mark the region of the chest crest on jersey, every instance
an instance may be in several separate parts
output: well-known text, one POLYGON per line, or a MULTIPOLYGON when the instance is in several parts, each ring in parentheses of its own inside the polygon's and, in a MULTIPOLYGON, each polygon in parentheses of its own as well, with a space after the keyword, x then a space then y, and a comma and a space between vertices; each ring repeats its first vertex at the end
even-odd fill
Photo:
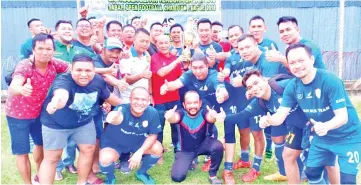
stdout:
POLYGON ((297 99, 302 100, 303 98, 303 93, 301 92, 296 94, 297 99))
POLYGON ((315 94, 318 99, 320 99, 321 95, 321 89, 317 88, 315 91, 315 94))
POLYGON ((148 125, 148 121, 146 120, 142 122, 142 126, 146 128, 148 125))

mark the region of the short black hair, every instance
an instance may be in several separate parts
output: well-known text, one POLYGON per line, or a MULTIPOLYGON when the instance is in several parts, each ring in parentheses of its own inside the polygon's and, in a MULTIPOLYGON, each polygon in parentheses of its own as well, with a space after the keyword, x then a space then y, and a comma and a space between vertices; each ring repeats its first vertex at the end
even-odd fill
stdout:
POLYGON ((40 34, 35 35, 32 40, 32 48, 33 50, 36 46, 37 42, 43 42, 49 39, 52 41, 53 45, 53 49, 55 50, 55 45, 53 36, 49 34, 44 33, 40 33, 40 34))
POLYGON ((34 18, 30 19, 27 23, 27 25, 30 29, 30 24, 34 21, 41 21, 41 20, 37 18, 34 18))
POLYGON ((244 32, 244 31, 242 27, 238 25, 232 25, 228 27, 228 33, 230 29, 237 27, 242 31, 243 34, 244 32))
POLYGON ((96 19, 96 17, 94 16, 92 16, 86 19, 89 21, 92 19, 96 19))
POLYGON ((295 44, 291 44, 286 50, 286 58, 288 61, 288 54, 291 50, 299 48, 303 48, 305 50, 309 57, 313 56, 312 55, 312 49, 304 44, 302 43, 299 43, 295 44))
POLYGON ((77 21, 76 26, 77 27, 78 27, 78 23, 82 21, 85 21, 90 23, 88 24, 92 24, 90 22, 88 19, 85 18, 81 18, 77 21))
POLYGON ((168 17, 168 22, 172 21, 170 20, 174 21, 174 18, 170 17, 169 19, 168 17))
POLYGON ((151 31, 153 27, 157 25, 164 26, 159 22, 155 22, 151 24, 150 29, 151 31))
POLYGON ((244 34, 239 37, 241 38, 239 38, 237 43, 241 42, 246 39, 249 38, 255 42, 256 42, 256 41, 253 35, 249 34, 244 34))
POLYGON ((292 16, 282 16, 284 17, 280 17, 278 20, 277 24, 278 26, 282 23, 287 22, 291 22, 296 24, 297 26, 298 24, 298 22, 296 18, 292 16))
POLYGON ((170 28, 170 32, 171 32, 173 28, 180 27, 182 31, 184 31, 183 27, 181 27, 183 26, 177 23, 175 24, 173 24, 170 28))
POLYGON ((207 66, 208 64, 207 58, 206 56, 203 52, 195 51, 195 52, 192 57, 191 59, 191 63, 195 61, 203 61, 207 66))
POLYGON ((131 22, 132 24, 135 19, 140 19, 142 17, 138 16, 135 16, 131 18, 131 22))
POLYGON ((211 25, 212 27, 216 25, 221 26, 223 29, 223 24, 218 21, 214 21, 211 25))
POLYGON ((150 35, 149 31, 144 28, 139 28, 135 31, 135 35, 136 37, 139 33, 143 33, 149 36, 150 36, 150 35))
POLYGON ((55 26, 55 30, 57 30, 59 26, 59 25, 63 23, 64 24, 70 24, 72 27, 72 22, 67 20, 60 20, 56 22, 55 26))
POLYGON ((200 18, 202 19, 198 20, 197 25, 197 29, 201 23, 209 23, 209 24, 211 28, 212 22, 207 18, 200 18))
POLYGON ((134 29, 135 32, 136 30, 136 28, 130 24, 126 24, 123 28, 123 30, 128 27, 130 27, 134 29))
POLYGON ((80 61, 85 62, 89 62, 93 63, 93 61, 92 57, 89 56, 89 55, 82 53, 80 54, 78 54, 73 57, 72 62, 75 63, 80 61))
POLYGON ((106 29, 108 32, 111 24, 116 24, 120 26, 122 28, 123 28, 122 24, 120 22, 116 20, 113 20, 111 21, 106 24, 106 29))
POLYGON ((243 77, 242 82, 243 87, 246 87, 247 89, 246 82, 249 78, 249 77, 253 75, 258 75, 256 76, 262 77, 262 75, 260 71, 256 69, 252 69, 254 70, 250 70, 245 73, 243 77))
POLYGON ((264 18, 259 15, 255 15, 257 16, 253 16, 249 21, 249 26, 253 20, 262 20, 265 24, 265 22, 264 18))

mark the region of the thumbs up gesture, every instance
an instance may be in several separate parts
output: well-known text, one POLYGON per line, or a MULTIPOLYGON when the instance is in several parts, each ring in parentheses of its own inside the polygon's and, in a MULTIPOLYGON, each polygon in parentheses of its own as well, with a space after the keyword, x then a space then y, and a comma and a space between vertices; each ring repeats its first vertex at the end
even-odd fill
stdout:
POLYGON ((267 60, 273 62, 281 62, 285 60, 285 56, 282 55, 276 48, 272 42, 271 47, 270 51, 267 47, 266 50, 265 55, 267 60))
POLYGON ((243 77, 238 73, 237 72, 236 77, 232 78, 231 81, 231 85, 235 87, 242 87, 243 86, 242 81, 243 81, 243 77))
POLYGON ((152 72, 150 71, 150 67, 148 64, 147 66, 142 73, 142 78, 150 79, 152 76, 152 72))
POLYGON ((89 5, 85 6, 87 7, 81 7, 79 10, 79 14, 80 14, 82 18, 86 18, 87 16, 89 5))
POLYGON ((320 136, 324 136, 328 133, 329 129, 327 125, 328 124, 325 124, 322 122, 315 121, 315 120, 311 118, 310 121, 312 125, 313 123, 313 126, 311 130, 311 131, 315 131, 316 134, 320 136))
POLYGON ((216 58, 216 52, 213 46, 214 45, 210 45, 210 47, 206 49, 206 54, 208 55, 208 59, 212 61, 214 61, 216 58))
POLYGON ((216 122, 219 123, 224 123, 226 117, 226 113, 224 111, 222 107, 220 109, 220 113, 217 114, 216 118, 216 122))
POLYGON ((215 119, 217 118, 217 113, 213 108, 211 109, 208 105, 206 107, 209 115, 211 115, 209 116, 215 119))
POLYGON ((166 79, 165 82, 161 87, 160 90, 160 94, 163 95, 164 95, 168 92, 166 91, 169 91, 169 83, 166 79))
POLYGON ((166 120, 170 120, 174 117, 176 109, 177 109, 177 105, 176 104, 173 108, 165 112, 164 116, 166 120))
POLYGON ((22 86, 21 93, 22 96, 31 96, 33 89, 32 85, 31 84, 31 79, 29 78, 27 78, 26 83, 22 86))
POLYGON ((220 72, 219 70, 218 75, 217 77, 219 82, 224 82, 225 78, 228 77, 226 73, 225 69, 220 68, 220 72))
POLYGON ((228 96, 228 92, 225 87, 218 87, 216 91, 216 101, 220 104, 221 104, 227 100, 229 95, 228 96))
POLYGON ((263 129, 269 126, 271 126, 271 123, 270 125, 269 120, 271 119, 271 115, 268 111, 266 116, 262 116, 260 119, 259 123, 259 127, 263 129))
POLYGON ((114 125, 118 125, 123 121, 122 108, 123 107, 119 107, 118 110, 109 112, 106 118, 106 122, 107 122, 114 125))

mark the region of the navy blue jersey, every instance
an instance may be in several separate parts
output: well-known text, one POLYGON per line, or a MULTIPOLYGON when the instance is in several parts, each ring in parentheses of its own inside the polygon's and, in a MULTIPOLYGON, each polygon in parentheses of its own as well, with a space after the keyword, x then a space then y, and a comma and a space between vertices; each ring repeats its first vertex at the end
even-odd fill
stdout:
POLYGON ((136 117, 131 113, 131 109, 130 104, 122 104, 124 105, 117 106, 114 111, 117 111, 121 106, 122 108, 123 121, 118 125, 109 124, 106 128, 102 136, 107 138, 109 140, 113 141, 124 151, 129 151, 130 148, 136 150, 141 147, 148 135, 154 135, 158 134, 161 130, 160 120, 158 113, 156 109, 150 106, 147 107, 144 112, 140 117, 136 117))
POLYGON ((206 115, 207 111, 205 109, 201 109, 198 114, 195 118, 191 118, 184 109, 177 110, 177 114, 178 112, 180 116, 179 131, 178 136, 179 140, 180 150, 190 152, 196 151, 200 146, 201 143, 205 140, 208 135, 208 130, 209 124, 211 124, 206 121, 206 115))
POLYGON ((334 111, 341 108, 347 108, 348 116, 348 122, 344 125, 336 129, 328 131, 327 135, 321 136, 315 135, 316 140, 328 142, 331 140, 338 140, 343 139, 359 141, 361 140, 361 125, 357 113, 348 96, 342 81, 337 75, 327 70, 317 69, 315 78, 308 84, 303 84, 300 78, 293 78, 288 84, 284 92, 281 106, 286 107, 293 107, 298 104, 309 120, 310 118, 314 119, 315 121, 326 122, 330 120, 335 116, 334 111))
MULTIPOLYGON (((211 43, 206 45, 201 45, 199 42, 199 49, 202 50, 203 53, 208 56, 206 52, 207 49, 210 48, 211 44, 212 45, 216 52, 216 53, 223 52, 223 49, 221 45, 213 41, 211 43)), ((216 59, 216 64, 214 66, 213 65, 211 69, 213 69, 217 70, 218 68, 219 61, 217 60, 216 59)))
POLYGON ((54 82, 44 103, 43 108, 41 114, 41 120, 42 124, 48 127, 55 129, 70 129, 79 127, 89 123, 97 113, 100 108, 100 103, 105 99, 109 98, 110 92, 106 86, 105 82, 101 76, 96 74, 91 82, 86 86, 80 86, 76 84, 72 77, 70 73, 66 73, 68 74, 59 75, 54 82), (64 108, 57 110, 54 114, 50 115, 46 110, 47 106, 53 97, 54 93, 57 89, 66 89, 69 93, 69 98, 64 108))

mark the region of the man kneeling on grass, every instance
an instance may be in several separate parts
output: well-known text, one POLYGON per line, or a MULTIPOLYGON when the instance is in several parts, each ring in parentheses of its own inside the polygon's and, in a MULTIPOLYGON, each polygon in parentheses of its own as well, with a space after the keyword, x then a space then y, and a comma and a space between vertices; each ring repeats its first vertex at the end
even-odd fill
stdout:
POLYGON ((217 172, 222 161, 223 157, 223 147, 221 142, 213 138, 208 136, 207 132, 211 131, 212 126, 216 122, 223 122, 225 118, 225 113, 222 108, 220 113, 218 114, 215 110, 211 109, 207 106, 207 110, 201 109, 202 103, 199 94, 195 91, 189 91, 185 94, 184 109, 176 110, 177 106, 165 113, 165 117, 168 122, 172 124, 179 124, 179 131, 180 151, 176 152, 175 161, 172 166, 171 175, 172 180, 176 182, 182 182, 186 177, 189 168, 193 160, 199 155, 211 155, 211 165, 209 171, 209 181, 213 184, 221 184, 221 181, 217 177, 217 172))
POLYGON ((101 170, 106 176, 106 180, 105 184, 115 184, 116 179, 114 174, 115 162, 118 160, 121 153, 127 153, 132 152, 133 154, 129 161, 129 168, 133 169, 139 166, 140 167, 136 174, 137 179, 141 181, 145 184, 155 184, 154 180, 146 173, 150 168, 156 164, 163 152, 163 148, 161 144, 157 139, 157 135, 161 130, 158 112, 153 107, 149 106, 150 94, 144 87, 137 87, 132 90, 130 97, 130 103, 119 106, 109 113, 105 121, 109 123, 100 139, 100 161, 99 161, 101 170), (142 160, 142 165, 140 166, 140 164, 142 160))
POLYGON ((56 165, 62 154, 62 151, 66 144, 69 138, 76 142, 79 148, 80 152, 78 163, 78 179, 77 184, 85 184, 88 176, 91 169, 96 139, 96 132, 93 117, 100 107, 100 101, 104 100, 114 106, 118 105, 122 102, 118 97, 110 93, 103 78, 99 75, 95 74, 95 68, 91 57, 83 54, 74 56, 71 72, 60 76, 55 80, 43 105, 41 116, 44 152, 44 158, 41 164, 39 174, 41 184, 52 184, 55 176, 56 165))

